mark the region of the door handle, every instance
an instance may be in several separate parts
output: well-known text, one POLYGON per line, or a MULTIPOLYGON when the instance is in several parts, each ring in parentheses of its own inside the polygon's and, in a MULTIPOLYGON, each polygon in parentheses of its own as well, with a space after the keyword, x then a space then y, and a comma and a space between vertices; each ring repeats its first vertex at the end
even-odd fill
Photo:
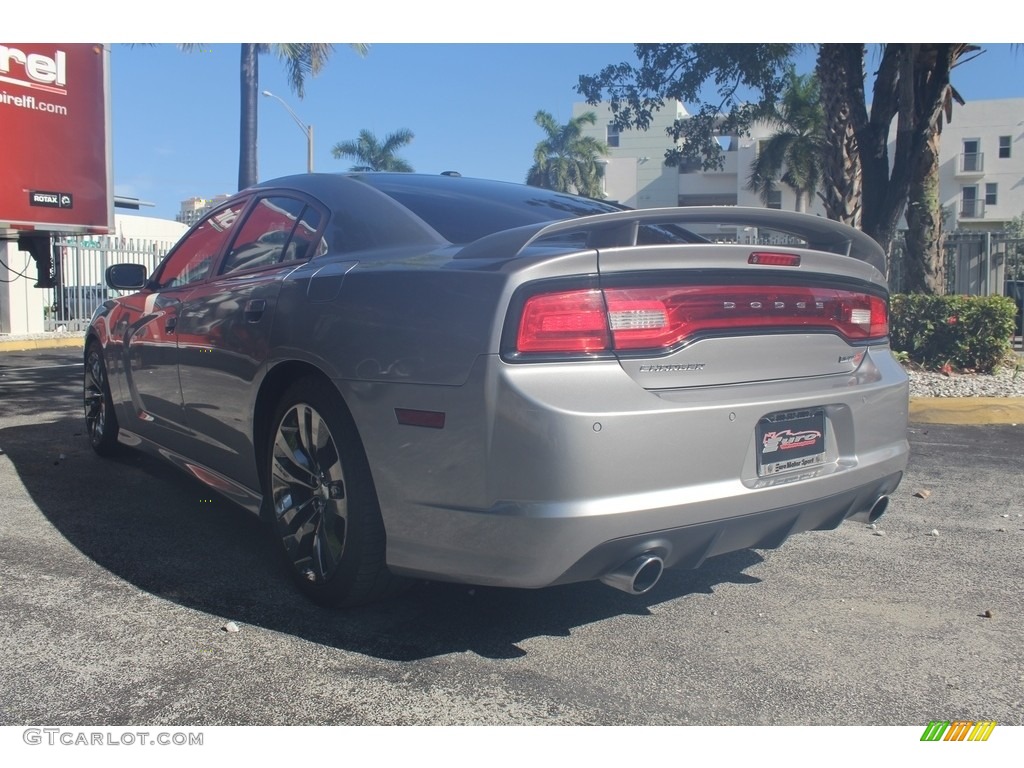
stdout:
POLYGON ((245 306, 244 315, 246 321, 250 323, 258 323, 261 319, 265 310, 266 306, 265 300, 259 299, 254 299, 247 302, 245 306))
POLYGON ((172 316, 166 320, 165 327, 165 332, 169 334, 175 332, 177 321, 177 316, 172 316))

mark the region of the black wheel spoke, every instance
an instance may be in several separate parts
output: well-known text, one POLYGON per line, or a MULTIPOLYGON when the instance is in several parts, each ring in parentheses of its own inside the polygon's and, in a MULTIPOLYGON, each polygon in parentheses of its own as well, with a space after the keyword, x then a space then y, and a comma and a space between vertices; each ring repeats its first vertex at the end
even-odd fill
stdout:
POLYGON ((310 458, 298 446, 294 446, 288 438, 288 433, 282 423, 275 442, 274 463, 273 467, 275 475, 280 475, 282 480, 287 484, 297 484, 309 489, 316 488, 316 481, 313 475, 310 458))
POLYGON ((325 577, 332 573, 340 561, 343 552, 344 530, 344 521, 326 517, 322 517, 320 528, 316 536, 315 545, 320 574, 325 577), (327 529, 331 526, 342 527, 341 531, 327 529))

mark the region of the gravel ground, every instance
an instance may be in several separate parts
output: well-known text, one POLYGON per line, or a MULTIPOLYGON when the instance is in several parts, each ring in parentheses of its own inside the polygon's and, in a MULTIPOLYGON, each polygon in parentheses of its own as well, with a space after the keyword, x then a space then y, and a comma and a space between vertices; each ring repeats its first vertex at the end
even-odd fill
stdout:
POLYGON ((911 397, 1024 397, 1024 365, 1019 369, 1003 368, 994 374, 952 374, 948 376, 943 373, 908 370, 911 397))

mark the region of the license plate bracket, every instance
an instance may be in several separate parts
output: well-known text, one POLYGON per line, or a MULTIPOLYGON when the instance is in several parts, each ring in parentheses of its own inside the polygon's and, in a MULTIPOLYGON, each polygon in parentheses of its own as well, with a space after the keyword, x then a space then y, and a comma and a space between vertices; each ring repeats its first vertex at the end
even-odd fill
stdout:
POLYGON ((823 409, 816 408, 770 414, 761 419, 756 426, 756 437, 758 476, 764 476, 798 470, 823 463, 825 458, 825 436, 826 422, 823 409))

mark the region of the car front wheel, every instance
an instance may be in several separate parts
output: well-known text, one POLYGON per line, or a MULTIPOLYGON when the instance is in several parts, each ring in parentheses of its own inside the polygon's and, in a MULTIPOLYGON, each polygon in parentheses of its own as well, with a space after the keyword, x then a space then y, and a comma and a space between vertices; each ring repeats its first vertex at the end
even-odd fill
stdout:
POLYGON ((318 603, 336 606, 349 606, 371 601, 390 591, 393 581, 385 563, 385 532, 369 468, 352 419, 333 386, 325 380, 310 378, 298 381, 285 392, 272 419, 264 465, 267 502, 278 539, 302 591, 318 603))

